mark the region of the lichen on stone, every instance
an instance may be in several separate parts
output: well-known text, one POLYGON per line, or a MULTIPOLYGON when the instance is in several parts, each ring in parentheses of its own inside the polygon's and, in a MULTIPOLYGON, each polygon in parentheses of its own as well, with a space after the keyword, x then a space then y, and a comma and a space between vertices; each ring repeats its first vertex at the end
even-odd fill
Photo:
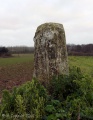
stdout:
POLYGON ((67 54, 66 43, 65 32, 62 24, 56 23, 46 23, 41 25, 37 28, 34 38, 35 49, 34 58, 34 77, 35 77, 39 80, 45 82, 43 81, 48 82, 50 80, 53 75, 66 74, 68 74, 69 71, 68 66, 67 54))

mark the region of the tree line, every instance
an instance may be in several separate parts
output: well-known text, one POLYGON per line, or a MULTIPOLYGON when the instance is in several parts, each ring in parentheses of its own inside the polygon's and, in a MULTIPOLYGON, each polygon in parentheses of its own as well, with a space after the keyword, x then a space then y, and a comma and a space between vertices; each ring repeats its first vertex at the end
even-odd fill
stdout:
POLYGON ((89 44, 83 45, 85 44, 80 45, 68 44, 67 47, 68 55, 72 55, 85 56, 93 56, 93 44, 89 44))
MULTIPOLYGON (((83 45, 85 44, 79 45, 71 44, 67 44, 67 49, 68 55, 83 56, 93 56, 93 44, 89 44, 83 45)), ((34 53, 34 47, 20 46, 13 46, 9 47, 0 47, 0 57, 3 53, 4 55, 7 54, 7 55, 14 54, 21 54, 34 53)))
POLYGON ((11 53, 12 54, 21 54, 34 53, 34 47, 21 46, 12 46, 14 47, 10 46, 12 47, 7 47, 8 49, 11 53))

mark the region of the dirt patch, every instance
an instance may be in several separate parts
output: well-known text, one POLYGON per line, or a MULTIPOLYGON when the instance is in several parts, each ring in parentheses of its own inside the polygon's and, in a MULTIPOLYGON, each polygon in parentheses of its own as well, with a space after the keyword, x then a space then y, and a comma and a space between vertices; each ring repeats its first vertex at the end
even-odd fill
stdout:
POLYGON ((24 83, 28 81, 32 80, 33 72, 33 62, 27 62, 25 63, 17 64, 10 66, 4 67, 0 67, 0 101, 2 96, 2 91, 5 89, 10 90, 10 92, 15 85, 16 87, 19 86, 24 83))

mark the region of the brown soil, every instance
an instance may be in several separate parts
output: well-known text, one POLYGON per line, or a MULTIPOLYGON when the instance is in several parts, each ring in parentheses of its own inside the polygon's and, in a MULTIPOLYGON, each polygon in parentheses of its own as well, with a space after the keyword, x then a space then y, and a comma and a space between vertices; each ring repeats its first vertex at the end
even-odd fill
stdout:
POLYGON ((0 67, 0 101, 2 96, 2 92, 5 88, 6 89, 11 91, 14 86, 19 86, 24 83, 28 81, 32 80, 33 72, 33 63, 32 62, 28 62, 28 63, 17 64, 15 65, 4 67, 0 67))

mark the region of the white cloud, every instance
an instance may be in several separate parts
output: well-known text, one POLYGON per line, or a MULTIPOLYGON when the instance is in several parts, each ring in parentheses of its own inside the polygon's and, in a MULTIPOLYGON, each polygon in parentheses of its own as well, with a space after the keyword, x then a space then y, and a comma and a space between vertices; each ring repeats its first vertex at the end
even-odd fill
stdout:
POLYGON ((92 33, 93 29, 93 16, 92 18, 93 13, 93 9, 92 4, 93 6, 93 1, 91 0, 67 0, 52 0, 54 1, 48 0, 33 0, 35 1, 29 0, 0 0, 0 45, 12 46, 19 45, 23 45, 32 46, 34 45, 33 38, 37 27, 41 24, 47 22, 53 22, 62 23, 64 26, 66 33, 67 43, 82 44, 93 43, 93 37, 92 33))

